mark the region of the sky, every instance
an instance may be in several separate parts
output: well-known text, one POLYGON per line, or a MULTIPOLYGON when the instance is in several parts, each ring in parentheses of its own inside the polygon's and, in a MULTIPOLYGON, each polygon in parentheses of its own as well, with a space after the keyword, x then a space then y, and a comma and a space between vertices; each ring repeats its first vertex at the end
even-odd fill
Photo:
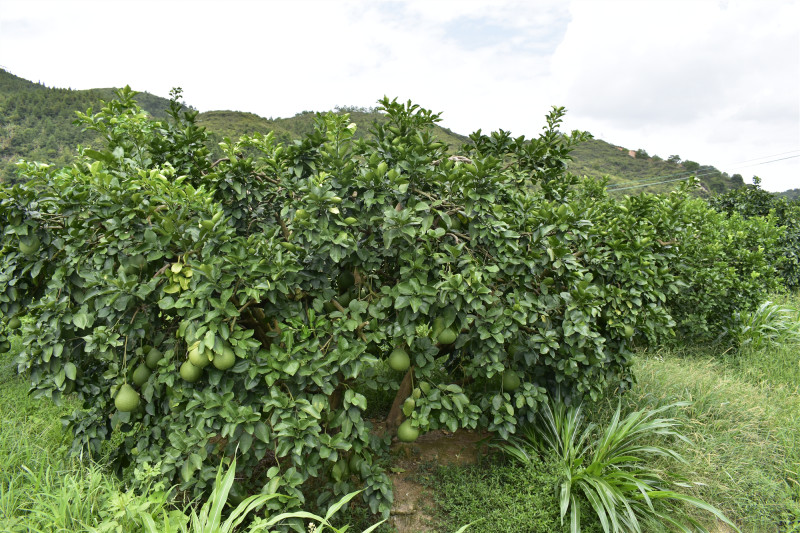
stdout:
POLYGON ((226 109, 251 112, 268 118, 289 117, 304 110, 321 111, 344 105, 371 107, 384 95, 442 113, 442 125, 460 134, 501 129, 529 137, 538 135, 551 106, 566 106, 565 130, 585 130, 606 142, 666 158, 673 155, 750 179, 757 174, 764 188, 776 192, 800 186, 800 0, 423 0, 292 0, 239 1, 183 0, 0 0, 0 67, 20 77, 50 86, 82 89, 130 85, 133 89, 167 97, 172 87, 183 87, 185 101, 201 111, 226 109))

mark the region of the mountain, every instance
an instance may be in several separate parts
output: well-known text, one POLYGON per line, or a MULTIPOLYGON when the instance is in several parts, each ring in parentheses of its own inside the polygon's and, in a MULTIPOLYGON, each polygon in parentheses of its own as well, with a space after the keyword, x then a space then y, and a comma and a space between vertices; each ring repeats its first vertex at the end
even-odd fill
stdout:
MULTIPOLYGON (((20 158, 60 165, 70 164, 78 145, 91 146, 99 142, 95 132, 82 132, 74 123, 75 111, 98 110, 102 101, 114 98, 114 88, 79 90, 52 88, 26 80, 0 69, 0 180, 12 182, 16 179, 16 163, 20 158)), ((634 151, 596 139, 578 146, 574 153, 570 171, 576 174, 599 178, 605 176, 609 178, 609 190, 619 189, 620 193, 659 192, 669 191, 691 174, 699 175, 702 184, 701 195, 709 195, 740 186, 744 183, 739 175, 731 177, 710 166, 703 166, 691 161, 681 161, 676 155, 664 160, 656 156, 650 156, 642 149, 634 151)), ((313 131, 315 112, 303 111, 290 118, 265 118, 251 113, 235 111, 212 111, 199 114, 198 123, 210 132, 210 147, 213 153, 222 139, 228 137, 235 139, 244 134, 274 132, 278 141, 289 141, 313 131)), ((376 109, 345 107, 334 111, 350 113, 351 120, 357 124, 357 137, 368 134, 372 122, 386 120, 376 109)), ((155 118, 164 118, 169 100, 144 92, 137 96, 138 105, 155 118)), ((461 145, 469 142, 469 138, 437 126, 433 133, 437 140, 448 144, 455 154, 461 145)))

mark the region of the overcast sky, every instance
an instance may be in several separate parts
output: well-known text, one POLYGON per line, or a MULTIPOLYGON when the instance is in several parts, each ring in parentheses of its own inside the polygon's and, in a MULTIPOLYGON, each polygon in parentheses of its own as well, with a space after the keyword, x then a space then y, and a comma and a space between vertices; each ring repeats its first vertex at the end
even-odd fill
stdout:
POLYGON ((516 135, 536 136, 551 105, 567 107, 566 128, 586 130, 605 141, 665 157, 676 155, 746 178, 759 175, 765 188, 776 191, 800 186, 800 1, 663 0, 391 1, 240 1, 118 0, 92 1, 0 0, 0 66, 16 75, 54 87, 90 88, 131 85, 135 89, 167 97, 171 87, 182 86, 186 101, 202 111, 224 109, 247 111, 266 117, 287 117, 304 110, 325 111, 337 105, 373 106, 383 94, 443 112, 443 125, 461 134, 504 128, 516 135))

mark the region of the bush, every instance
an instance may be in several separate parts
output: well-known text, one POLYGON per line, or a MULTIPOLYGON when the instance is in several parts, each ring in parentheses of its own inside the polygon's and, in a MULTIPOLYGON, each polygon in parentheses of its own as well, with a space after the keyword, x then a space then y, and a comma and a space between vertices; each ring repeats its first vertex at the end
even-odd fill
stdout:
POLYGON ((18 366, 29 373, 34 394, 55 399, 74 393, 83 404, 69 419, 74 451, 99 452, 105 440, 118 439, 111 456, 120 470, 159 462, 165 479, 191 494, 209 493, 221 459, 239 454, 240 493, 282 494, 266 503, 267 509, 307 507, 308 494, 320 508, 360 484, 372 512, 387 515, 392 499, 389 481, 375 455, 385 451, 392 435, 377 436, 366 418, 366 389, 398 390, 389 419, 390 430, 405 417, 418 430, 484 427, 508 438, 522 420, 532 421, 547 390, 562 389, 578 399, 629 386, 633 339, 666 337, 673 327, 672 308, 690 314, 699 300, 705 321, 715 324, 730 307, 704 299, 721 294, 708 284, 691 285, 698 270, 717 267, 713 237, 745 259, 711 277, 728 290, 743 290, 731 305, 747 304, 759 288, 726 278, 740 271, 767 273, 754 247, 768 242, 765 231, 728 242, 732 229, 745 231, 747 224, 711 227, 719 221, 683 193, 665 199, 649 196, 610 201, 602 185, 567 174, 570 149, 588 136, 558 131, 565 110, 555 107, 538 139, 511 138, 507 133, 474 134, 464 156, 449 156, 430 131, 440 116, 412 104, 381 100, 387 121, 375 124, 368 140, 355 140, 347 115, 317 115, 315 133, 288 145, 260 135, 221 143, 226 157, 212 163, 204 146, 206 135, 174 91, 167 121, 150 121, 127 88, 95 114, 80 115, 79 121, 107 141, 104 150, 82 149, 82 159, 69 169, 29 163, 20 167, 26 183, 0 190, 0 311, 8 322, 24 310, 29 316, 18 366), (395 349, 408 353, 408 371, 386 370, 386 361, 395 349), (501 375, 520 377, 515 390, 503 390, 501 375), (122 389, 127 401, 114 402, 122 389))
POLYGON ((711 198, 710 203, 717 210, 731 216, 737 214, 747 219, 773 216, 776 225, 783 229, 776 245, 768 250, 770 260, 776 267, 785 287, 792 292, 800 289, 800 202, 760 189, 760 179, 755 178, 753 183, 711 198))

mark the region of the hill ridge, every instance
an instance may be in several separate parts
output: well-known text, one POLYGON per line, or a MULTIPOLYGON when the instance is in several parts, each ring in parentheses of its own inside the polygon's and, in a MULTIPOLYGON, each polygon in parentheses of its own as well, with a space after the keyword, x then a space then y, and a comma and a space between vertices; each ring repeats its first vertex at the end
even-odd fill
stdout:
MULTIPOLYGON (((16 179, 16 160, 27 159, 61 165, 70 164, 78 145, 90 146, 99 141, 94 133, 82 131, 73 123, 76 111, 84 112, 89 108, 97 109, 101 102, 113 99, 115 88, 76 89, 53 88, 18 77, 0 68, 0 179, 11 182, 16 179)), ((598 178, 609 177, 609 189, 629 187, 631 192, 665 192, 674 188, 678 182, 656 183, 656 178, 665 175, 708 169, 701 177, 702 188, 700 194, 713 194, 743 185, 740 175, 729 176, 711 166, 702 167, 698 163, 649 156, 643 149, 633 150, 595 138, 575 148, 569 169, 572 173, 598 178), (654 184, 642 185, 651 179, 654 184)), ((210 147, 213 152, 224 137, 237 138, 244 134, 273 132, 278 141, 288 142, 312 131, 316 112, 302 111, 289 118, 265 118, 249 111, 213 110, 198 114, 198 124, 205 127, 210 135, 210 147)), ((357 124, 357 136, 367 135, 373 121, 381 121, 383 117, 375 108, 337 107, 333 111, 350 113, 350 119, 357 124)), ((146 92, 138 92, 137 97, 138 105, 155 118, 165 118, 169 100, 146 92)), ((470 142, 468 136, 437 126, 434 131, 435 140, 448 144, 452 152, 457 152, 462 144, 470 142)))

